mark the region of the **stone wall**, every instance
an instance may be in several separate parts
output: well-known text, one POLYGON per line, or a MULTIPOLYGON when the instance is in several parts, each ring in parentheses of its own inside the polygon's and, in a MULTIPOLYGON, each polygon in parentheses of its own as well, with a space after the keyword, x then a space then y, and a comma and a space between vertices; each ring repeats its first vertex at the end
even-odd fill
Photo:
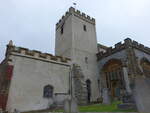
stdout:
POLYGON ((4 109, 6 109, 7 97, 8 93, 6 92, 7 88, 6 87, 6 82, 5 84, 6 80, 6 77, 7 65, 3 64, 0 64, 0 109, 6 110, 4 109))
POLYGON ((60 56, 55 56, 51 54, 47 53, 43 53, 39 51, 35 50, 30 50, 26 48, 14 46, 12 45, 7 45, 7 49, 8 49, 6 53, 6 57, 8 55, 14 55, 15 53, 15 56, 20 56, 33 59, 41 60, 45 61, 43 60, 58 62, 65 63, 69 63, 71 60, 72 59, 60 56))
POLYGON ((7 110, 10 111, 14 111, 14 109, 16 109, 20 111, 24 111, 33 110, 44 109, 50 107, 50 103, 53 103, 54 101, 57 97, 61 100, 63 101, 67 96, 69 92, 69 86, 70 66, 70 59, 61 57, 59 56, 54 56, 50 54, 40 53, 42 52, 37 51, 29 50, 25 48, 13 46, 14 45, 8 45, 8 48, 6 54, 9 60, 9 64, 13 65, 14 66, 12 79, 11 80, 7 104, 7 110), (49 99, 43 97, 43 93, 45 85, 51 85, 54 87, 53 98, 49 99), (65 94, 61 96, 57 95, 55 99, 55 94, 65 94))
POLYGON ((5 59, 0 65, 0 109, 5 110, 6 108, 8 97, 9 90, 10 84, 12 77, 13 70, 13 66, 8 64, 7 61, 7 59, 5 59))
POLYGON ((74 64, 73 67, 72 72, 73 70, 73 84, 74 88, 72 89, 74 89, 73 94, 74 92, 74 96, 77 100, 77 102, 79 105, 83 105, 87 104, 88 100, 87 102, 87 88, 85 80, 85 78, 81 69, 81 67, 76 64, 74 64))

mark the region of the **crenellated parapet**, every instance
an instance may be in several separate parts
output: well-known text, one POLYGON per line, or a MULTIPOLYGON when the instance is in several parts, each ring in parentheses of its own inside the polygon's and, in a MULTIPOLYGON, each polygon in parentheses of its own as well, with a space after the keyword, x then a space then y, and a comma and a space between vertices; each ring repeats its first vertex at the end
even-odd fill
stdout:
POLYGON ((65 15, 62 16, 62 17, 56 25, 56 29, 57 29, 64 24, 65 20, 71 15, 77 16, 78 17, 82 19, 83 19, 83 20, 95 25, 95 19, 91 17, 90 16, 85 14, 86 13, 79 12, 81 11, 74 9, 76 8, 71 7, 70 6, 69 11, 66 12, 65 15))
POLYGON ((26 57, 33 58, 41 60, 53 61, 58 62, 64 63, 68 63, 72 60, 69 58, 68 58, 60 56, 55 56, 51 54, 47 53, 43 53, 39 51, 35 50, 30 50, 26 48, 21 47, 17 47, 13 45, 8 44, 7 47, 6 57, 9 55, 13 55, 22 56, 26 57))
POLYGON ((148 54, 150 54, 150 48, 145 46, 142 44, 141 44, 136 41, 129 39, 131 38, 126 38, 128 39, 125 39, 123 43, 121 42, 120 42, 116 44, 115 45, 113 49, 113 47, 109 47, 106 51, 107 52, 101 52, 97 53, 97 56, 98 60, 102 60, 101 59, 115 53, 120 51, 129 47, 135 48, 148 54))

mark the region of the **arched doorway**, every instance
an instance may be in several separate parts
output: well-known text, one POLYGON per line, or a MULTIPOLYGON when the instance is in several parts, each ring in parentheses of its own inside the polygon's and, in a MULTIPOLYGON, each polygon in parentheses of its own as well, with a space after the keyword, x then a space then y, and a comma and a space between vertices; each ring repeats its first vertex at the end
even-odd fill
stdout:
POLYGON ((88 80, 86 80, 87 92, 87 99, 88 103, 90 103, 91 97, 91 82, 88 78, 88 80))
POLYGON ((120 99, 121 95, 125 89, 124 82, 124 80, 122 68, 122 63, 121 61, 116 59, 111 59, 113 60, 110 60, 105 64, 103 68, 104 78, 106 82, 104 83, 107 85, 105 85, 109 90, 112 98, 119 99, 120 99))
POLYGON ((145 77, 150 78, 150 61, 145 58, 144 57, 141 61, 141 65, 143 70, 143 72, 145 76, 145 77))

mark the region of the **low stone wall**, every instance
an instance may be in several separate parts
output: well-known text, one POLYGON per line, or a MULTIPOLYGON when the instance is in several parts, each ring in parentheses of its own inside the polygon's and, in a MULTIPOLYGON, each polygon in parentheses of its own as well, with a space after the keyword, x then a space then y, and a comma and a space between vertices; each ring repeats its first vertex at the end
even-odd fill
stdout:
MULTIPOLYGON (((28 48, 18 47, 14 45, 11 45, 10 42, 7 46, 6 56, 10 55, 14 55, 14 54, 18 56, 22 56, 31 58, 35 59, 44 60, 53 61, 63 63, 69 63, 71 60, 72 59, 60 56, 56 56, 48 53, 42 53, 41 51, 33 50, 29 50, 28 48)), ((10 58, 9 60, 11 60, 10 58)))

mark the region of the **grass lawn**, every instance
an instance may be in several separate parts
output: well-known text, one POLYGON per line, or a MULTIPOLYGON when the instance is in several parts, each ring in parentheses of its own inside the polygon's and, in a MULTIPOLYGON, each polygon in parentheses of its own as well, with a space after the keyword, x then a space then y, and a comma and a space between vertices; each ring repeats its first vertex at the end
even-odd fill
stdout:
MULTIPOLYGON (((86 106, 79 106, 79 112, 137 112, 134 110, 121 110, 117 108, 117 105, 121 103, 122 102, 115 101, 117 102, 114 102, 110 105, 98 104, 94 104, 86 106)), ((38 110, 38 113, 46 112, 50 112, 52 110, 47 109, 45 110, 38 110)), ((37 113, 37 111, 30 111, 28 112, 21 112, 24 113, 37 113)), ((63 112, 63 110, 61 109, 59 110, 55 110, 52 112, 63 112)))
POLYGON ((82 112, 133 112, 136 110, 121 110, 117 108, 117 104, 120 104, 122 102, 114 102, 110 105, 96 104, 87 106, 83 106, 79 107, 79 111, 82 112))
MULTIPOLYGON (((85 106, 79 106, 79 111, 82 112, 137 112, 134 110, 121 110, 117 108, 117 104, 120 104, 122 102, 114 102, 110 105, 96 104, 85 106)), ((62 112, 64 111, 62 110, 58 110, 62 112)))

